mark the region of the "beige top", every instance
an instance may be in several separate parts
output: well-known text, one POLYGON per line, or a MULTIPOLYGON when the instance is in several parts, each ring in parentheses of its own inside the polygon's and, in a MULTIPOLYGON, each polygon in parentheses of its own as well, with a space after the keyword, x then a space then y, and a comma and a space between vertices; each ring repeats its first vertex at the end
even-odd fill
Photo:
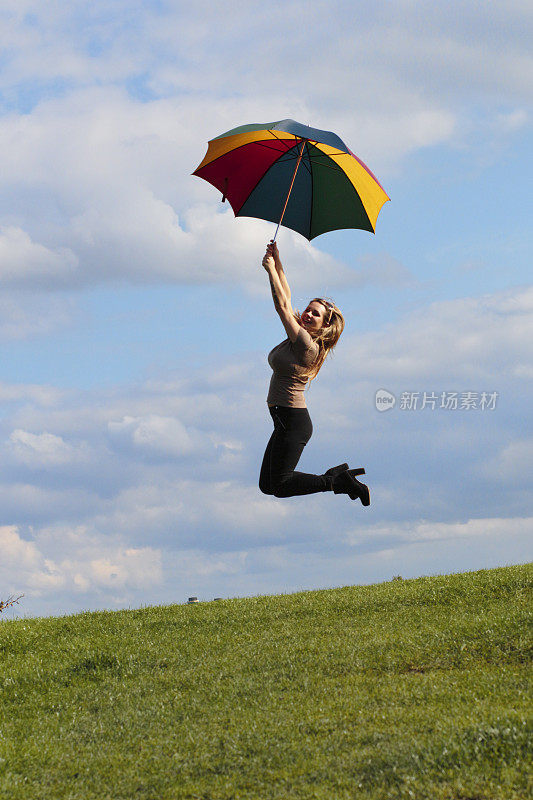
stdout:
POLYGON ((267 399, 268 406, 281 406, 297 408, 306 408, 304 390, 308 380, 302 373, 314 363, 319 350, 318 345, 302 326, 294 343, 288 338, 276 346, 268 355, 268 361, 273 371, 267 399))

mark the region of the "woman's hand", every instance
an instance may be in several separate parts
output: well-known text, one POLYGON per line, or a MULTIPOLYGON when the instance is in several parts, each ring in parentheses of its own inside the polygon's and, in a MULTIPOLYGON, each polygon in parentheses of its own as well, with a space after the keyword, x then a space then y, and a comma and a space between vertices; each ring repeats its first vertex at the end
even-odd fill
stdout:
POLYGON ((275 264, 274 259, 270 254, 266 253, 262 261, 262 265, 268 273, 274 270, 275 270, 275 264))
POLYGON ((272 241, 267 246, 265 254, 262 261, 262 266, 266 269, 264 270, 270 271, 275 269, 275 260, 273 252, 272 241))
POLYGON ((278 248, 277 244, 274 240, 270 240, 269 244, 267 246, 267 254, 273 257, 273 258, 276 263, 280 260, 278 248))
POLYGON ((268 271, 276 269, 278 264, 280 264, 278 247, 275 241, 271 240, 267 246, 265 254, 263 258, 262 264, 264 268, 268 271))

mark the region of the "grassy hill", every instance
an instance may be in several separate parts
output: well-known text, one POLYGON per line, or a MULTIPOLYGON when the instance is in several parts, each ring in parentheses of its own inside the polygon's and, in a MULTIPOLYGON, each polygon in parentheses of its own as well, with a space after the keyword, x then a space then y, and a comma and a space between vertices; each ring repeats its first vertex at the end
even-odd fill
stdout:
POLYGON ((12 800, 120 798, 132 800, 311 798, 327 800, 394 798, 469 800, 530 798, 527 777, 531 746, 530 628, 533 564, 487 571, 287 595, 61 617, 0 622, 0 797, 12 800))

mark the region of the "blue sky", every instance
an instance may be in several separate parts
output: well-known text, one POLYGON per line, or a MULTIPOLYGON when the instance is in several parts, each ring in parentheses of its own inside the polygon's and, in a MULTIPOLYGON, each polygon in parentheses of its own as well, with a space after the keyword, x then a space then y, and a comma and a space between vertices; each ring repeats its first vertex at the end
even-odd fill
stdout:
POLYGON ((0 75, 2 178, 0 185, 0 596, 25 593, 18 614, 52 614, 183 601, 192 593, 203 599, 360 583, 523 562, 531 558, 532 509, 528 483, 533 451, 530 414, 533 326, 531 271, 531 7, 525 2, 328 2, 220 3, 78 2, 4 2, 0 17, 5 48, 0 75), (278 241, 297 304, 316 294, 333 296, 347 318, 346 333, 306 397, 316 431, 302 458, 302 468, 319 472, 343 460, 366 465, 374 503, 366 510, 337 495, 280 500, 260 495, 256 478, 270 427, 265 401, 269 372, 265 354, 284 336, 273 310, 260 260, 274 225, 233 217, 214 189, 190 175, 205 153, 208 139, 239 124, 287 118, 337 132, 377 175, 392 199, 382 210, 374 236, 361 231, 336 231, 309 242, 283 228, 278 241), (400 409, 401 392, 498 392, 495 409, 400 409), (399 399, 392 411, 378 413, 374 400, 377 389, 387 389, 399 399))

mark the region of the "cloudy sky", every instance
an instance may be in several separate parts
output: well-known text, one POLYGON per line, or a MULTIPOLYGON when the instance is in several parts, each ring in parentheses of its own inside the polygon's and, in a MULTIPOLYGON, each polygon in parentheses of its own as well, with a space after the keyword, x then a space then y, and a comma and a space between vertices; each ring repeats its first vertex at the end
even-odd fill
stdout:
POLYGON ((311 0, 208 2, 109 0, 4 0, 0 13, 3 52, 0 76, 0 598, 25 593, 16 614, 43 615, 204 599, 294 591, 520 563, 531 559, 533 435, 530 412, 533 328, 531 253, 532 7, 530 2, 311 0), (319 472, 343 460, 366 467, 373 500, 369 508, 332 494, 281 500, 261 495, 257 487, 258 469, 271 428, 265 400, 270 373, 265 354, 285 335, 271 305, 261 258, 274 226, 250 219, 236 219, 212 187, 190 175, 205 154, 207 140, 237 125, 289 118, 338 133, 379 178, 392 200, 381 211, 375 236, 362 231, 338 231, 309 242, 283 228, 278 241, 297 306, 318 293, 333 297, 346 315, 346 333, 306 396, 316 431, 301 460, 303 470, 319 472), (377 390, 395 395, 394 408, 376 410, 377 390))

